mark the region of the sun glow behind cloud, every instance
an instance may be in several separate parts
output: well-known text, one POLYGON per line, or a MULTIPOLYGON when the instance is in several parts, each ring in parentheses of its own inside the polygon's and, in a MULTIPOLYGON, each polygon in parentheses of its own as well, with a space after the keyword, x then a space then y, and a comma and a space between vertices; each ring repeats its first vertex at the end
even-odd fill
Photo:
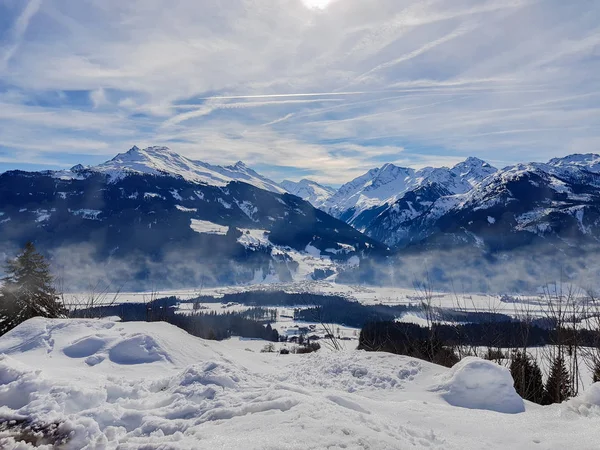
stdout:
POLYGON ((308 8, 315 9, 324 9, 334 0, 302 0, 302 1, 308 8))

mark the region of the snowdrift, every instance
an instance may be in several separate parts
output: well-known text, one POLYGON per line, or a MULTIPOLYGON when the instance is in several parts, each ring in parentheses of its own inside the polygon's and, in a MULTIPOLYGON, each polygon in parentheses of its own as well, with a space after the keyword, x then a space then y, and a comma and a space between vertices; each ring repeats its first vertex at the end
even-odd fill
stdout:
POLYGON ((492 362, 473 357, 467 357, 455 365, 448 376, 447 381, 438 388, 444 398, 449 404, 465 408, 490 410, 505 413, 520 413, 526 411, 523 399, 518 395, 513 386, 514 382, 508 369, 492 362))
POLYGON ((585 391, 582 395, 567 402, 565 406, 568 410, 573 411, 583 416, 593 416, 600 417, 600 382, 596 382, 585 391))
POLYGON ((0 448, 123 449, 187 449, 210 448, 243 449, 394 449, 405 448, 480 449, 531 448, 535 444, 547 449, 574 446, 580 449, 595 448, 600 438, 600 417, 582 413, 594 409, 599 397, 597 385, 579 400, 579 414, 561 415, 563 405, 548 408, 530 407, 515 396, 506 373, 481 360, 469 359, 451 370, 408 357, 359 351, 325 352, 306 355, 287 355, 259 353, 265 342, 234 339, 225 342, 203 341, 165 323, 123 323, 106 320, 61 320, 31 319, 0 338, 0 448))

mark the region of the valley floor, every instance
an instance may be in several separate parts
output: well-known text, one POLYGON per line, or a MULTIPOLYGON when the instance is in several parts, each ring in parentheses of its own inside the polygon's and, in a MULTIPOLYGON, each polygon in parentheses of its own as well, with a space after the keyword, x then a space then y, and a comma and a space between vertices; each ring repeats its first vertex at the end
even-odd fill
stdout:
MULTIPOLYGON (((206 296, 221 297, 225 295, 246 292, 267 292, 280 291, 290 293, 309 293, 341 296, 365 305, 417 305, 424 301, 431 302, 432 307, 451 308, 475 312, 494 312, 512 315, 524 315, 525 313, 542 316, 549 300, 553 300, 558 295, 555 286, 551 285, 540 287, 538 293, 512 293, 508 295, 455 291, 433 291, 428 293, 415 287, 403 287, 369 286, 342 284, 330 281, 320 281, 304 280, 299 282, 279 283, 269 283, 227 286, 207 288, 151 291, 141 292, 108 292, 96 293, 84 292, 63 294, 63 300, 68 307, 82 307, 129 303, 146 303, 158 298, 174 296, 181 300, 191 300, 201 295, 206 296), (91 302, 89 297, 95 297, 95 303, 91 302)), ((582 297, 586 295, 585 289, 573 287, 575 297, 582 297)), ((564 292, 559 294, 566 295, 567 286, 564 292)))
POLYGON ((409 357, 352 350, 337 352, 324 350, 308 355, 261 353, 265 342, 237 338, 222 342, 200 340, 166 323, 122 323, 109 320, 59 320, 31 319, 0 338, 0 448, 32 448, 35 444, 46 448, 85 449, 218 449, 396 449, 419 448, 461 449, 557 449, 562 448, 597 449, 600 441, 600 384, 590 386, 582 396, 560 405, 542 407, 522 401, 514 391, 508 370, 489 362, 469 357, 451 370, 409 357))

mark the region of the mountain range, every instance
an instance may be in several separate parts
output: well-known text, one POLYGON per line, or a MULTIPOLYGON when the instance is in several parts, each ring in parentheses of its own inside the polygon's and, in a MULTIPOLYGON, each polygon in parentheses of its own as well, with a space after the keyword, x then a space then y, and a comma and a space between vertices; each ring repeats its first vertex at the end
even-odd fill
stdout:
POLYGON ((498 169, 477 158, 469 158, 453 167, 413 169, 387 164, 374 169, 336 189, 309 180, 274 182, 239 162, 230 166, 218 166, 187 158, 164 147, 133 148, 96 167, 73 166, 70 170, 34 172, 11 171, 0 174, 0 244, 6 249, 16 248, 30 239, 57 260, 82 268, 97 262, 119 266, 131 280, 143 280, 158 274, 175 284, 208 282, 213 284, 334 278, 402 254, 443 249, 467 248, 490 254, 537 245, 574 249, 598 243, 600 236, 600 156, 594 154, 572 155, 542 163, 520 164, 498 169))
POLYGON ((600 156, 595 154, 576 154, 561 158, 555 158, 546 163, 531 163, 509 166, 499 170, 479 159, 471 157, 451 168, 425 168, 418 170, 388 164, 372 170, 340 187, 334 194, 325 199, 309 200, 317 207, 346 222, 367 235, 393 248, 404 248, 416 245, 429 247, 470 245, 494 251, 514 248, 544 239, 573 246, 585 241, 597 242, 600 236, 600 156))
POLYGON ((133 148, 104 163, 93 167, 74 166, 71 170, 35 172, 11 171, 0 174, 0 247, 10 254, 27 241, 34 241, 39 248, 66 267, 71 274, 85 272, 85 267, 97 267, 102 264, 119 276, 114 282, 133 284, 150 279, 168 280, 172 286, 318 279, 330 276, 345 268, 356 266, 364 258, 387 251, 385 246, 280 187, 240 163, 225 167, 215 166, 185 158, 164 147, 133 148))

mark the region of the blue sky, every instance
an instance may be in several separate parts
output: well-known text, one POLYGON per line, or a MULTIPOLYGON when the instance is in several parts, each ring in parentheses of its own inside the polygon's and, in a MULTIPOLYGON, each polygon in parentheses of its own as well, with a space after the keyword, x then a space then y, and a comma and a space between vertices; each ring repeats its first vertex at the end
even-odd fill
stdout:
POLYGON ((453 164, 471 155, 498 166, 577 153, 600 151, 600 3, 596 1, 530 0, 230 0, 223 2, 140 0, 0 0, 0 171, 14 168, 35 169, 99 163, 133 146, 165 145, 188 157, 214 163, 230 163, 241 160, 276 180, 306 178, 337 185, 386 162, 416 167, 453 164))

